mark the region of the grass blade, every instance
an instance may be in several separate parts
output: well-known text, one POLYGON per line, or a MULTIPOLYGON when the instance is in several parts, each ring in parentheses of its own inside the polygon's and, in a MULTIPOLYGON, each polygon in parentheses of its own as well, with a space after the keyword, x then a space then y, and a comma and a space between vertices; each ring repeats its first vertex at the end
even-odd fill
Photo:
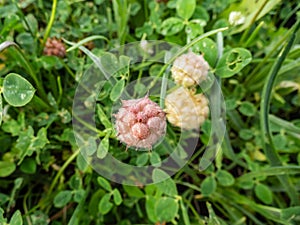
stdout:
POLYGON ((66 50, 66 52, 69 52, 77 48, 78 48, 84 44, 93 40, 101 39, 106 41, 109 42, 109 40, 105 37, 101 35, 95 35, 88 37, 82 40, 75 44, 71 47, 66 50))
MULTIPOLYGON (((283 50, 278 59, 275 63, 270 73, 267 78, 267 81, 264 86, 262 93, 262 97, 260 105, 260 111, 261 129, 264 136, 263 140, 264 144, 264 151, 267 158, 272 166, 281 166, 282 163, 277 153, 272 141, 272 135, 270 129, 269 113, 271 97, 273 86, 281 66, 292 46, 295 39, 297 30, 300 28, 300 22, 298 21, 291 36, 289 41, 283 50)), ((292 204, 300 204, 299 198, 294 186, 291 183, 287 175, 281 175, 277 177, 285 188, 291 200, 292 204)))

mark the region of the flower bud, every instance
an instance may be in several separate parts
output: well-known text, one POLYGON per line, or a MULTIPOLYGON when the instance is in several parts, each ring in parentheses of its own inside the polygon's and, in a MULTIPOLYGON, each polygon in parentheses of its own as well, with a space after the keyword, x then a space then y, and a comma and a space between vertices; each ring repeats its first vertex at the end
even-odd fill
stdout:
POLYGON ((66 53, 66 51, 65 47, 63 43, 60 39, 52 38, 48 38, 44 48, 43 53, 44 55, 53 56, 61 57, 61 58, 65 57, 66 53))
POLYGON ((150 100, 148 96, 145 96, 144 98, 129 100, 123 100, 121 108, 118 111, 114 116, 117 119, 115 124, 117 132, 117 138, 129 147, 142 148, 152 149, 152 146, 165 134, 166 126, 166 118, 165 114, 158 104, 150 100))
POLYGON ((167 95, 165 101, 165 105, 166 109, 165 110, 168 121, 172 124, 181 128, 190 130, 191 129, 198 129, 203 123, 207 118, 209 113, 208 100, 204 94, 194 94, 194 91, 180 87, 179 88, 167 95))
POLYGON ((192 52, 187 53, 180 56, 175 60, 171 69, 172 74, 172 78, 174 79, 176 83, 185 87, 190 87, 195 85, 205 80, 208 74, 209 66, 209 65, 205 60, 202 55, 197 55, 192 52))

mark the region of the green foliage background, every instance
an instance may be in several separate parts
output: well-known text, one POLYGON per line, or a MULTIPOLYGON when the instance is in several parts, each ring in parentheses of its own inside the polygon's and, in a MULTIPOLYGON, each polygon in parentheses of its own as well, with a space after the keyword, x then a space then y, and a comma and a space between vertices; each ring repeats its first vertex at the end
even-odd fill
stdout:
MULTIPOLYGON (((20 225, 67 224, 187 224, 237 225, 242 224, 300 224, 300 116, 300 64, 299 11, 300 5, 299 1, 235 0, 104 0, 84 1, 68 0, 38 1, 30 0, 17 1, 1 0, 0 5, 0 136, 0 224, 20 225), (202 126, 197 149, 188 164, 173 176, 160 183, 146 185, 129 186, 113 183, 95 173, 82 157, 74 138, 72 127, 72 103, 77 84, 85 71, 93 64, 93 57, 103 56, 107 51, 127 43, 142 40, 162 40, 180 45, 204 56, 221 85, 226 104, 227 130, 219 153, 213 163, 204 171, 199 171, 199 164, 209 137, 210 119, 202 126), (43 55, 44 46, 49 37, 61 38, 68 49, 65 58, 43 55), (244 19, 240 25, 228 20, 232 12, 239 12, 244 19), (222 34, 213 31, 223 27, 222 34), (197 40, 202 35, 210 37, 197 40)), ((97 109, 97 120, 100 136, 104 138, 99 148, 93 139, 87 141, 87 148, 103 157, 109 152, 134 165, 158 164, 169 153, 162 151, 142 152, 128 151, 116 140, 110 120, 110 107, 120 94, 126 84, 147 72, 152 76, 159 76, 156 64, 146 65, 115 76, 116 86, 106 85, 99 99, 102 106, 97 109)), ((153 177, 158 180, 167 175, 158 169, 153 177)), ((176 128, 172 128, 175 140, 178 134, 176 128)))

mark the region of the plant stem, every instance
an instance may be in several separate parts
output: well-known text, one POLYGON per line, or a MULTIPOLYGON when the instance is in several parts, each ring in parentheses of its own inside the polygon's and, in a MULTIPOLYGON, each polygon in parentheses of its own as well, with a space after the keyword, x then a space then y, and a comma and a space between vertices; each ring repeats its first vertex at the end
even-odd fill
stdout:
POLYGON ((92 35, 94 36, 90 36, 80 41, 73 45, 65 51, 68 52, 69 52, 73 50, 78 48, 86 43, 87 43, 94 40, 105 40, 108 44, 109 42, 109 41, 105 36, 99 35, 92 35))
POLYGON ((30 187, 29 189, 25 195, 23 199, 23 206, 24 212, 26 216, 26 218, 28 225, 32 225, 30 217, 28 214, 28 210, 26 202, 29 195, 29 193, 30 195, 32 190, 30 187))
POLYGON ((250 75, 246 78, 244 87, 250 87, 254 84, 255 84, 266 76, 264 75, 266 74, 259 72, 263 66, 264 67, 265 67, 267 62, 274 53, 279 47, 281 45, 285 42, 287 37, 289 36, 291 31, 289 30, 284 34, 280 40, 276 43, 274 47, 264 58, 253 70, 250 75))
POLYGON ((53 25, 55 17, 57 6, 57 0, 53 0, 52 9, 50 19, 46 29, 42 43, 42 50, 43 48, 44 47, 47 40, 50 34, 51 29, 53 25))
POLYGON ((63 91, 61 82, 61 78, 59 75, 57 78, 58 93, 59 94, 58 97, 57 101, 57 105, 60 105, 62 99, 63 91))
POLYGON ((66 63, 62 60, 60 62, 62 63, 64 67, 73 79, 76 80, 76 75, 74 73, 66 63))
POLYGON ((250 24, 247 30, 244 31, 246 32, 244 32, 240 41, 240 43, 242 43, 246 40, 245 39, 248 35, 250 31, 251 27, 254 23, 261 12, 265 6, 268 2, 268 0, 265 0, 261 6, 257 11, 254 16, 251 20, 250 24))
POLYGON ((58 180, 64 171, 67 167, 77 156, 80 152, 80 150, 79 149, 74 152, 73 153, 67 160, 59 170, 55 177, 54 178, 51 184, 47 194, 47 197, 50 197, 55 186, 58 180))

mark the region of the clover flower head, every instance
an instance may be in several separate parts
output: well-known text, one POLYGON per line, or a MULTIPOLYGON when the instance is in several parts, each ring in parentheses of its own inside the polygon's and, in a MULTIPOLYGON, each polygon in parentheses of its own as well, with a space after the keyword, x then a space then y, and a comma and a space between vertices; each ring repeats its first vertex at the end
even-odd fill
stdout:
POLYGON ((195 94, 195 91, 191 90, 181 87, 179 87, 174 91, 167 95, 165 101, 165 110, 168 121, 175 126, 180 127, 187 130, 198 129, 203 123, 207 118, 209 114, 208 100, 204 94, 195 94))
POLYGON ((44 50, 43 49, 43 54, 49 56, 54 56, 61 57, 61 58, 65 57, 66 53, 66 51, 65 47, 63 43, 60 39, 54 38, 48 38, 46 42, 44 50))
POLYGON ((189 53, 181 55, 175 60, 171 69, 172 74, 172 78, 174 79, 176 83, 185 87, 190 87, 195 85, 198 84, 206 79, 208 74, 209 66, 209 65, 202 55, 198 55, 192 52, 189 52, 189 53))
POLYGON ((114 116, 116 118, 115 125, 117 132, 117 138, 129 147, 152 149, 152 146, 159 141, 160 138, 165 134, 166 126, 166 118, 165 114, 158 104, 149 99, 148 94, 144 97, 139 99, 122 100, 122 106, 114 116))
POLYGON ((243 24, 245 21, 245 16, 239 11, 233 11, 229 14, 229 18, 228 20, 230 25, 234 26, 243 24))

